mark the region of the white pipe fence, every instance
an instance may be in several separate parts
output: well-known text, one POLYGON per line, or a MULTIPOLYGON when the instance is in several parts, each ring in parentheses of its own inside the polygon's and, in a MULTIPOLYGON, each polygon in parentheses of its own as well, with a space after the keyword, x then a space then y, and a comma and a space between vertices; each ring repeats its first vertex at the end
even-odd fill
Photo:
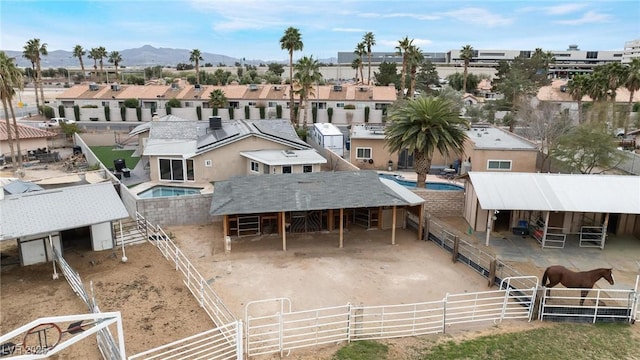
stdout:
POLYGON ((622 322, 633 323, 637 316, 633 309, 637 309, 638 295, 637 291, 633 289, 628 290, 610 289, 579 289, 557 288, 548 289, 544 288, 542 290, 550 290, 549 294, 544 291, 540 304, 539 317, 540 320, 547 320, 581 322, 588 322, 592 323, 601 322, 622 322), (580 305, 582 290, 589 290, 588 294, 584 299, 584 303, 580 305))

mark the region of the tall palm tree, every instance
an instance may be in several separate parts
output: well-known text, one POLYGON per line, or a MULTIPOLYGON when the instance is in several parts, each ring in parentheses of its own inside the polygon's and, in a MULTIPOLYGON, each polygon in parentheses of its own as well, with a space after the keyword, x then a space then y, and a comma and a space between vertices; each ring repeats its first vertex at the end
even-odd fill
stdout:
MULTIPOLYGON (((47 47, 47 43, 41 43, 39 39, 35 38, 28 41, 24 48, 23 56, 31 60, 35 65, 36 77, 35 81, 36 93, 40 88, 40 98, 44 105, 44 97, 42 80, 41 59, 41 55, 44 56, 48 55, 47 47)), ((42 114, 42 110, 38 105, 38 111, 42 114)))
POLYGON ((467 93, 467 85, 468 67, 470 62, 473 57, 474 53, 474 48, 470 45, 467 45, 463 46, 460 53, 460 57, 464 62, 464 71, 463 76, 464 74, 463 85, 463 93, 467 93))
POLYGON ((640 58, 633 58, 631 63, 627 64, 627 69, 625 78, 623 80, 623 84, 629 92, 628 111, 625 123, 625 135, 628 129, 630 118, 633 107, 633 98, 636 91, 640 90, 640 58))
POLYGON ((309 57, 305 56, 299 60, 295 65, 296 74, 295 72, 294 79, 298 88, 296 91, 300 97, 301 104, 303 104, 304 113, 303 120, 303 129, 307 127, 308 106, 310 97, 314 95, 314 86, 322 79, 322 75, 319 69, 320 67, 317 59, 313 59, 313 55, 309 57))
POLYGON ((363 38, 363 42, 366 47, 368 58, 368 80, 367 84, 370 85, 371 83, 371 66, 372 50, 371 52, 372 46, 376 45, 374 33, 370 32, 368 32, 364 34, 363 38))
POLYGON ((401 94, 403 94, 405 89, 406 83, 405 77, 407 73, 407 51, 413 44, 413 39, 409 40, 405 35, 405 38, 398 41, 398 46, 396 46, 397 54, 403 57, 403 60, 400 81, 400 86, 399 86, 401 94))
POLYGON ((280 40, 281 50, 287 50, 289 55, 289 77, 290 89, 289 93, 290 97, 290 119, 293 124, 297 124, 297 120, 295 118, 294 100, 293 77, 293 55, 294 51, 299 51, 303 50, 303 46, 302 37, 298 29, 293 27, 290 27, 286 29, 284 34, 280 40))
POLYGON ((223 90, 219 89, 214 89, 210 94, 209 102, 213 109, 214 108, 222 108, 226 107, 227 103, 227 99, 225 94, 223 90))
POLYGON ((116 82, 118 79, 118 68, 119 64, 122 60, 122 58, 118 51, 112 51, 109 55, 108 62, 114 64, 115 70, 115 76, 116 82))
MULTIPOLYGON (((97 48, 97 52, 96 55, 98 56, 98 60, 100 67, 100 74, 103 74, 103 59, 108 56, 107 52, 105 48, 101 46, 97 48)), ((106 77, 108 80, 108 75, 106 77)))
POLYGON ((189 61, 193 63, 195 63, 196 77, 196 84, 200 84, 200 80, 199 63, 200 61, 204 60, 199 49, 194 49, 190 52, 190 56, 189 61))
POLYGON ((42 114, 42 110, 40 106, 40 101, 38 92, 38 88, 36 76, 36 57, 35 50, 28 44, 24 46, 23 57, 27 59, 31 62, 31 77, 33 84, 35 92, 35 96, 36 106, 38 114, 42 114))
POLYGON ((416 186, 424 188, 427 174, 431 166, 432 160, 436 151, 446 156, 453 154, 461 154, 467 137, 465 130, 469 127, 468 122, 460 117, 458 109, 449 101, 440 97, 421 97, 414 99, 410 99, 398 107, 391 110, 388 117, 390 122, 385 131, 385 144, 391 153, 406 150, 414 155, 417 178, 416 186))
POLYGON ((20 92, 23 88, 23 79, 21 71, 17 68, 14 62, 15 59, 7 56, 4 51, 0 51, 0 98, 2 102, 6 123, 6 129, 11 156, 13 165, 17 163, 17 170, 22 169, 22 161, 19 130, 15 114, 12 103, 12 100, 15 93, 15 88, 19 88, 20 92), (14 150, 12 134, 12 127, 15 136, 17 151, 17 158, 14 150), (13 126, 11 126, 9 114, 10 109, 13 126))
POLYGON ((366 45, 362 42, 361 42, 356 45, 355 51, 354 49, 354 54, 358 56, 360 67, 360 83, 364 83, 363 70, 363 57, 366 52, 366 45))
POLYGON ((581 124, 583 123, 583 103, 582 99, 587 93, 587 89, 589 78, 585 75, 576 75, 568 82, 569 93, 574 101, 576 101, 578 105, 578 123, 581 124))
POLYGON ((409 88, 407 92, 407 98, 413 98, 415 92, 416 86, 416 80, 417 70, 424 58, 424 56, 420 48, 412 44, 406 51, 407 59, 407 67, 410 78, 409 88))
POLYGON ((83 78, 85 75, 85 69, 83 60, 83 56, 86 55, 86 52, 81 45, 75 45, 74 49, 73 50, 73 56, 79 60, 83 78))
POLYGON ((98 75, 98 70, 97 62, 100 57, 100 53, 98 48, 92 48, 89 53, 89 55, 88 57, 94 61, 94 78, 97 79, 98 75))

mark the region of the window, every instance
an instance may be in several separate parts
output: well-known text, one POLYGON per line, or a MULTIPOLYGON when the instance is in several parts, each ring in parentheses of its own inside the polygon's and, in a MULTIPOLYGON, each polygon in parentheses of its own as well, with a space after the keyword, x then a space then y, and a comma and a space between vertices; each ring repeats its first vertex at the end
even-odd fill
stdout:
POLYGON ((370 159, 371 157, 372 149, 370 148, 356 148, 356 159, 370 159))
POLYGON ((159 171, 161 180, 172 181, 191 181, 195 180, 194 173, 194 167, 193 160, 189 159, 184 160, 182 159, 159 159, 159 171))
POLYGON ((587 51, 586 58, 589 59, 597 59, 598 57, 598 52, 596 51, 587 51))
POLYGON ((184 104, 185 109, 186 108, 193 107, 193 103, 188 101, 187 100, 184 104))
POLYGON ((255 107, 257 103, 254 101, 249 101, 248 104, 248 106, 252 106, 255 107))
POLYGON ((277 102, 273 101, 269 101, 268 103, 268 107, 271 108, 275 108, 278 104, 277 102))
POLYGON ((488 160, 487 170, 504 170, 509 171, 511 170, 512 162, 511 160, 488 160))
POLYGON ((259 163, 254 161, 251 161, 250 163, 251 171, 255 173, 259 173, 259 163))
POLYGON ((283 166, 282 169, 282 173, 284 174, 288 174, 292 173, 292 167, 290 166, 283 166))
POLYGON ((336 103, 336 107, 339 108, 344 108, 345 104, 343 103, 336 103))
POLYGON ((313 166, 311 165, 303 165, 303 173, 309 173, 313 172, 313 166))
POLYGON ((237 101, 230 101, 229 103, 229 107, 233 109, 239 109, 239 102, 237 101))

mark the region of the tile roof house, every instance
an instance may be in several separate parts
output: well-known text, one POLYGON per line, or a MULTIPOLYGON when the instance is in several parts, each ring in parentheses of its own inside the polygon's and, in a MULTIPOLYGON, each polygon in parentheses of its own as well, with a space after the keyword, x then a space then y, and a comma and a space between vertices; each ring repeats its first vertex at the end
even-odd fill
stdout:
MULTIPOLYGON (((42 148, 48 148, 48 140, 56 135, 56 133, 39 129, 34 127, 18 124, 17 128, 20 140, 21 150, 22 154, 27 154, 27 152, 42 148)), ((10 156, 10 149, 8 143, 8 138, 7 127, 5 123, 1 123, 0 126, 0 155, 10 156)), ((12 134, 12 138, 14 142, 14 150, 18 151, 15 144, 15 128, 13 124, 9 127, 12 134)))
POLYGON ((165 182, 187 182, 200 183, 225 180, 233 176, 246 175, 285 173, 318 172, 326 160, 298 137, 294 129, 288 120, 232 120, 224 121, 219 118, 212 118, 208 121, 191 121, 170 115, 140 125, 130 132, 131 136, 138 135, 141 155, 149 162, 151 180, 165 182))

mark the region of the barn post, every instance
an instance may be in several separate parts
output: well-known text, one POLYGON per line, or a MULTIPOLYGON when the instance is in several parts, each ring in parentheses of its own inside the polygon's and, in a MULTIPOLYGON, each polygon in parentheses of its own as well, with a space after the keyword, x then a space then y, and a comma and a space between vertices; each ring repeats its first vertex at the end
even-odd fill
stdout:
POLYGON ((343 248, 343 237, 344 219, 343 220, 344 209, 342 208, 340 208, 339 213, 340 218, 339 225, 339 248, 343 248))
POLYGON ((495 282, 497 265, 497 259, 492 259, 489 265, 489 266, 488 287, 492 287, 495 282))
POLYGON ((330 232, 334 230, 334 218, 333 209, 328 209, 328 220, 327 218, 328 225, 327 223, 328 231, 330 232))
POLYGON ((457 260, 459 251, 459 244, 460 240, 459 236, 455 235, 454 237, 454 241, 452 253, 452 261, 454 264, 457 260))
POLYGON ((229 235, 229 216, 227 215, 223 215, 223 239, 224 237, 229 235))
POLYGON ((395 245, 396 231, 397 206, 396 208, 395 204, 392 209, 392 245, 395 245))
POLYGON ((543 233, 542 239, 541 240, 543 249, 545 246, 546 238, 548 230, 548 225, 549 221, 550 211, 546 211, 545 216, 544 228, 543 233))
POLYGON ((55 264, 57 260, 56 261, 57 258, 53 243, 51 233, 49 233, 48 237, 49 243, 53 253, 53 259, 52 263, 53 267, 53 278, 54 280, 58 279, 58 276, 55 264))
POLYGON ((286 251, 286 230, 285 217, 285 213, 283 212, 281 212, 281 219, 282 235, 283 251, 286 251))
POLYGON ((485 246, 489 246, 490 237, 492 224, 494 212, 492 210, 488 210, 487 220, 486 233, 485 246))
POLYGON ((423 233, 424 213, 424 206, 425 205, 421 204, 419 206, 419 212, 418 216, 419 220, 418 225, 418 240, 422 240, 423 238, 423 233))
POLYGON ((606 213, 603 225, 602 232, 601 244, 600 248, 603 249, 604 249, 605 241, 606 241, 607 231, 610 213, 606 213))

